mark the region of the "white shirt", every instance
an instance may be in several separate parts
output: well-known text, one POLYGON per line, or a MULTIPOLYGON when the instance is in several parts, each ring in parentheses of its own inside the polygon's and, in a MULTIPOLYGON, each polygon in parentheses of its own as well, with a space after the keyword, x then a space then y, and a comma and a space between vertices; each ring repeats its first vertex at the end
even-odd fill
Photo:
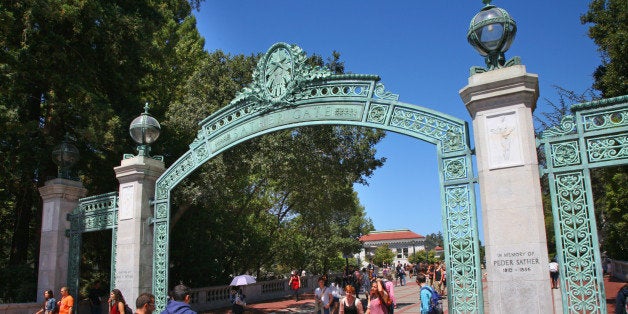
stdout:
POLYGON ((332 293, 332 292, 329 287, 323 287, 322 291, 320 287, 318 287, 317 289, 316 287, 315 294, 316 298, 321 300, 324 306, 330 305, 329 304, 331 300, 329 295, 332 293))

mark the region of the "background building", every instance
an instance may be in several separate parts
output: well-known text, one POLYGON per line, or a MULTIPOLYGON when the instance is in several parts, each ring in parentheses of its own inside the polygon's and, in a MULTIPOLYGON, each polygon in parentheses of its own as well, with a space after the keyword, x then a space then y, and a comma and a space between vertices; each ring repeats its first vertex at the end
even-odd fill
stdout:
POLYGON ((409 255, 413 253, 425 250, 425 237, 414 232, 408 229, 375 231, 363 236, 359 239, 362 244, 362 249, 359 255, 359 261, 364 265, 368 264, 369 256, 373 256, 377 247, 387 244, 392 251, 396 254, 393 263, 401 262, 403 264, 408 262, 409 255))

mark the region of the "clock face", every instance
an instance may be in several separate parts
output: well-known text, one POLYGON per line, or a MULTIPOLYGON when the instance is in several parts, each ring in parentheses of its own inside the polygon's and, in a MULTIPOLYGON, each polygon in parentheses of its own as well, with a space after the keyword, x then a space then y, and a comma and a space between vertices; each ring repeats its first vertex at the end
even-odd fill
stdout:
POLYGON ((273 99, 278 99, 284 96, 288 91, 288 87, 293 78, 293 61, 290 53, 285 47, 279 47, 271 53, 267 60, 264 73, 265 92, 273 99))

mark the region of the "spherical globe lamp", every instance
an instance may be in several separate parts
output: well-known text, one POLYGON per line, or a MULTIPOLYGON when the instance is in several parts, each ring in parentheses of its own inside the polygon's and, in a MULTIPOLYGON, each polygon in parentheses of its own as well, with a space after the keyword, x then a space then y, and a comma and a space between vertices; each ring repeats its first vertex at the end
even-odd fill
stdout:
POLYGON ((504 54, 510 47, 516 35, 516 23, 505 10, 490 4, 491 0, 484 0, 485 5, 479 13, 477 13, 471 21, 467 37, 469 42, 481 55, 485 57, 486 64, 489 70, 503 67, 506 63, 504 54))
POLYGON ((66 134, 65 138, 59 145, 55 146, 52 152, 53 162, 57 165, 58 169, 58 177, 65 179, 72 179, 71 174, 71 169, 76 163, 79 159, 80 155, 77 147, 73 145, 69 139, 69 136, 66 134))
POLYGON ((145 112, 143 113, 132 121, 129 128, 130 135, 135 142, 140 145, 137 148, 140 156, 149 156, 150 149, 150 145, 156 141, 160 135, 161 129, 159 122, 148 113, 149 108, 148 103, 144 106, 145 112))

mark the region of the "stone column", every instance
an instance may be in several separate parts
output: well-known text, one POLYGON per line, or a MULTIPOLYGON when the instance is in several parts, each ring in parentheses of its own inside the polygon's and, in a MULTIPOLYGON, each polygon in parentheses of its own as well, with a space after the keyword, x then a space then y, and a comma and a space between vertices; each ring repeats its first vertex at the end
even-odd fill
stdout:
POLYGON ((43 302, 43 292, 46 290, 52 290, 56 297, 59 293, 60 288, 67 285, 68 269, 69 239, 66 235, 66 230, 70 229, 70 223, 67 219, 67 215, 78 205, 78 200, 86 195, 87 191, 83 186, 82 182, 59 178, 47 181, 39 190, 43 201, 42 222, 40 241, 39 266, 37 292, 37 302, 43 302))
POLYGON ((119 167, 114 168, 119 183, 118 220, 115 265, 115 288, 120 289, 128 303, 133 306, 137 297, 141 292, 152 292, 152 277, 153 237, 150 221, 152 214, 150 202, 154 196, 156 179, 166 170, 163 162, 146 156, 137 156, 129 159, 124 159, 119 167))
POLYGON ((553 313, 548 269, 548 255, 540 186, 540 181, 532 115, 539 95, 537 75, 527 73, 524 65, 518 65, 469 76, 469 84, 459 92, 473 120, 473 125, 481 199, 486 258, 488 293, 488 310, 492 313, 553 313))

